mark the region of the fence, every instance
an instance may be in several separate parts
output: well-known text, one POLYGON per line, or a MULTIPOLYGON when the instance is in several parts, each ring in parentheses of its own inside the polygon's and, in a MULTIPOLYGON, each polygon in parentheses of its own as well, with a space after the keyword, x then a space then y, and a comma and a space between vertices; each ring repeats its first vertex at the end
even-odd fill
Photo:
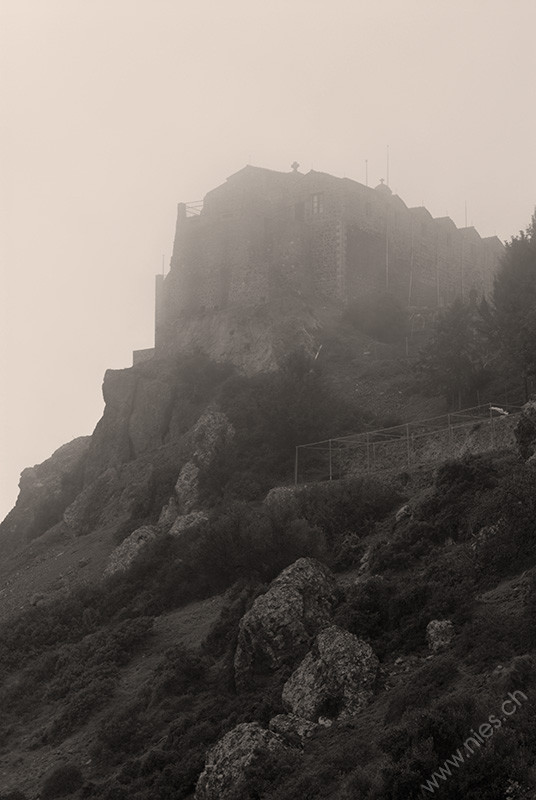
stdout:
POLYGON ((410 422, 402 425, 297 446, 295 461, 295 483, 338 479, 344 477, 388 470, 399 471, 427 464, 437 463, 450 457, 458 457, 468 452, 481 452, 513 445, 516 417, 523 407, 504 404, 489 403, 428 419, 410 422))

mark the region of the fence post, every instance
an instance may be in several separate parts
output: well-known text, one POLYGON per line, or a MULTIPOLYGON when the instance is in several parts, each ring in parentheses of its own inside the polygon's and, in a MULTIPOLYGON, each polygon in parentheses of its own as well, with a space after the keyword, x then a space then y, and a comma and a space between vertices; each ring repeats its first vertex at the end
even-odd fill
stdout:
POLYGON ((449 440, 449 454, 451 453, 452 449, 452 443, 453 443, 452 439, 453 439, 452 435, 451 416, 449 412, 448 416, 448 420, 449 440))
POLYGON ((369 434, 367 431, 366 437, 367 457, 367 472, 370 472, 370 449, 369 434))
POLYGON ((495 443, 494 432, 494 421, 492 407, 491 402, 489 405, 490 420, 491 436, 491 447, 493 448, 495 443))
POLYGON ((295 460, 294 481, 296 487, 298 484, 298 456, 299 446, 296 446, 295 451, 295 460))
POLYGON ((330 438, 329 443, 329 480, 331 481, 333 478, 332 457, 332 441, 330 438))
POLYGON ((407 459, 408 467, 410 467, 411 463, 411 456, 410 435, 410 429, 409 422, 406 426, 407 449, 407 459))

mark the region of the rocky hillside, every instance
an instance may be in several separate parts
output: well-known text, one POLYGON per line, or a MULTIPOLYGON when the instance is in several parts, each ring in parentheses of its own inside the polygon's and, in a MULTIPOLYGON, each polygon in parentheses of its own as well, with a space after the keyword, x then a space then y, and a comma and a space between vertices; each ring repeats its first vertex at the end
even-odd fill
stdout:
POLYGON ((326 322, 320 354, 314 361, 302 349, 282 358, 278 369, 249 376, 199 355, 150 361, 130 369, 107 372, 104 383, 105 412, 94 433, 62 447, 46 462, 22 473, 18 503, 0 527, 1 566, 0 629, 0 799, 68 797, 101 800, 289 798, 409 798, 421 796, 428 779, 439 797, 519 798, 532 796, 535 743, 530 722, 532 712, 536 549, 533 543, 535 410, 528 406, 517 429, 518 448, 464 457, 436 468, 422 467, 383 479, 362 477, 292 489, 294 444, 375 427, 395 413, 429 416, 429 406, 442 400, 420 396, 408 369, 387 359, 371 361, 369 340, 356 333, 342 336, 326 322), (516 714, 505 711, 475 757, 445 780, 439 772, 447 759, 517 691, 516 714), (373 403, 363 388, 376 385, 373 403))

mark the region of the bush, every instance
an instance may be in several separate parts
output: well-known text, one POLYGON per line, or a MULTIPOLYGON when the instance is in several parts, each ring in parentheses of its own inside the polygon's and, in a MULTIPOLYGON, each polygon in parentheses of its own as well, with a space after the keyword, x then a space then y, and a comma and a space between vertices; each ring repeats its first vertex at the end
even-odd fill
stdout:
POLYGON ((83 785, 83 777, 80 770, 76 765, 68 764, 56 768, 45 780, 41 793, 42 800, 52 800, 56 798, 64 796, 78 790, 83 785))
POLYGON ((251 377, 231 376, 221 387, 218 397, 219 404, 234 426, 236 432, 233 442, 207 467, 200 472, 201 501, 215 505, 223 499, 260 499, 274 485, 286 481, 293 473, 296 445, 360 429, 363 425, 362 415, 356 405, 335 395, 319 370, 317 363, 302 351, 288 354, 277 372, 259 374, 251 377))
POLYGON ((433 548, 443 543, 445 536, 444 531, 436 525, 419 521, 410 521, 396 527, 393 535, 379 542, 373 551, 370 562, 370 567, 373 572, 384 572, 388 570, 396 571, 410 568, 430 553, 433 548))
POLYGON ((423 503, 418 515, 441 529, 443 539, 449 538, 467 540, 478 526, 486 523, 480 522, 484 517, 482 506, 486 504, 487 494, 496 486, 498 479, 497 471, 490 457, 483 455, 467 455, 461 459, 448 461, 438 468, 434 483, 434 491, 431 497, 423 503))
POLYGON ((296 496, 300 516, 306 519, 310 525, 318 527, 325 533, 328 543, 332 546, 347 533, 357 534, 358 538, 364 538, 372 531, 374 523, 382 519, 405 499, 392 485, 369 478, 352 478, 343 480, 319 484, 301 489, 296 496))
POLYGON ((449 654, 435 657, 431 663, 426 664, 411 675, 405 684, 396 688, 390 693, 388 709, 386 716, 386 723, 398 722, 407 710, 411 711, 416 708, 426 708, 451 685, 459 676, 456 660, 449 654))
POLYGON ((375 639, 390 627, 390 616, 391 602, 396 593, 396 588, 393 583, 378 576, 376 576, 349 587, 346 591, 344 600, 336 611, 335 623, 361 638, 370 639, 375 639))
POLYGON ((215 510, 208 524, 195 544, 195 564, 202 564, 204 573, 213 593, 224 590, 240 579, 264 582, 272 580, 280 571, 301 556, 321 557, 325 549, 325 542, 321 531, 302 519, 297 519, 290 514, 276 515, 265 508, 257 509, 241 502, 230 502, 215 510))
POLYGON ((237 643, 239 622, 258 596, 266 591, 268 587, 264 584, 252 584, 245 581, 238 581, 227 593, 225 602, 220 613, 218 620, 214 623, 202 645, 202 652, 217 659, 227 653, 234 655, 237 643))

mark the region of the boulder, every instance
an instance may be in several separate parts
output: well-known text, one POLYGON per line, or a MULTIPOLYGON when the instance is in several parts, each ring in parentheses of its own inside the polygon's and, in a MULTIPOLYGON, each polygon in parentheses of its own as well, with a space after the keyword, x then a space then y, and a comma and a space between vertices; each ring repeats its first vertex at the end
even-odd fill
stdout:
POLYGON ((318 724, 292 714, 280 714, 270 720, 269 726, 270 730, 276 733, 292 746, 301 746, 305 740, 311 737, 321 726, 318 724))
POLYGON ((196 787, 195 800, 223 800, 249 797, 248 786, 249 778, 265 770, 275 763, 278 757, 285 754, 288 748, 282 738, 274 732, 264 729, 257 723, 242 723, 226 734, 208 753, 204 770, 200 776, 196 787))
POLYGON ((536 400, 532 400, 525 404, 517 422, 514 432, 516 442, 520 455, 525 461, 532 460, 536 452, 536 400))
POLYGON ((208 516, 204 512, 198 511, 196 512, 190 512, 189 514, 178 516, 172 526, 169 530, 168 533, 173 536, 179 536, 195 527, 208 521, 208 516))
POLYGON ((306 652, 314 636, 323 628, 329 626, 336 597, 336 583, 331 571, 324 565, 312 558, 301 558, 285 569, 271 584, 266 593, 257 598, 240 622, 238 641, 234 663, 236 687, 241 690, 251 684, 256 673, 266 673, 276 670, 284 664, 296 662, 306 652))
POLYGON ((293 714, 316 723, 320 717, 330 719, 344 719, 356 715, 371 702, 380 663, 369 645, 349 632, 333 625, 319 633, 311 650, 285 684, 282 696, 284 706, 293 714))
POLYGON ((104 574, 109 576, 118 572, 127 570, 138 557, 148 543, 154 540, 158 535, 158 529, 154 526, 142 526, 129 535, 110 555, 104 574))
POLYGON ((454 627, 452 621, 448 620, 433 620, 427 625, 426 636, 430 650, 434 653, 440 652, 446 649, 450 646, 454 633, 454 627))

